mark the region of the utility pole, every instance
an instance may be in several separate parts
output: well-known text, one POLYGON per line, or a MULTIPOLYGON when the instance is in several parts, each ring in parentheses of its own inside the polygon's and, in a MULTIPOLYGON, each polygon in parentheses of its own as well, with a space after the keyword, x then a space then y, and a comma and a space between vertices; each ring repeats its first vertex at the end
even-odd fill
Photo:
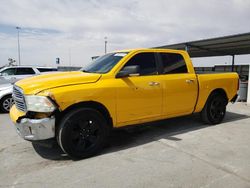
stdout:
POLYGON ((69 48, 69 65, 71 68, 71 48, 69 48))
POLYGON ((105 55, 107 52, 107 37, 105 35, 104 39, 105 49, 105 55))
POLYGON ((16 27, 17 31, 17 35, 18 41, 17 40, 18 44, 18 61, 19 65, 21 65, 20 54, 20 47, 19 34, 19 30, 21 30, 21 27, 16 26, 18 27, 16 27))
POLYGON ((231 71, 234 72, 235 60, 235 55, 232 55, 232 60, 231 71))

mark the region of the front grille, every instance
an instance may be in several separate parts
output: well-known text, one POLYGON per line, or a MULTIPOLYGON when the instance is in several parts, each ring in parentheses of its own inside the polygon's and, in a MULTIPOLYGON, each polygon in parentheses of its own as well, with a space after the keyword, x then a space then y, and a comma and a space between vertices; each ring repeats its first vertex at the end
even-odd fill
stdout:
POLYGON ((13 88, 13 97, 15 104, 17 108, 18 109, 25 112, 26 110, 26 106, 24 96, 21 88, 18 87, 14 85, 13 88))

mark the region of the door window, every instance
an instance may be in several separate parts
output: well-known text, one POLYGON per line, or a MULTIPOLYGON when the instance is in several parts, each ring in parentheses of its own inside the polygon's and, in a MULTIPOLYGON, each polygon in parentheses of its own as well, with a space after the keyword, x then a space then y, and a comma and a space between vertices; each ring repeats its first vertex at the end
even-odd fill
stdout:
POLYGON ((159 53, 160 57, 162 61, 163 67, 163 74, 170 74, 183 73, 188 73, 186 63, 182 55, 181 54, 171 53, 159 53))
POLYGON ((139 66, 139 72, 137 72, 141 75, 153 75, 157 74, 157 71, 155 57, 154 53, 140 53, 136 55, 129 60, 124 67, 128 66, 137 65, 139 66))
POLYGON ((18 68, 17 71, 17 75, 28 75, 35 74, 34 70, 31 68, 18 68))
POLYGON ((15 68, 9 68, 4 70, 0 73, 3 75, 15 75, 15 68))

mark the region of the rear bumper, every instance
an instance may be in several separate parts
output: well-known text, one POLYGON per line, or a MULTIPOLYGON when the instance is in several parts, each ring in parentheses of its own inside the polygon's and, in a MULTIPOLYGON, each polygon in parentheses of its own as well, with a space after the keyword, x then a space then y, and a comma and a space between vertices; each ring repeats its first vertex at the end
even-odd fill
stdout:
POLYGON ((237 93, 236 95, 229 101, 233 103, 237 101, 238 97, 239 97, 237 93))

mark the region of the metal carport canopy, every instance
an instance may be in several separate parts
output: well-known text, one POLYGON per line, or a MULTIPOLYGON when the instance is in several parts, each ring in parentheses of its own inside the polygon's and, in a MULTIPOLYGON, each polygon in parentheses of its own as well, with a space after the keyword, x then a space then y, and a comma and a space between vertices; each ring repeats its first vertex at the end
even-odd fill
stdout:
MULTIPOLYGON (((229 55, 232 56, 232 71, 234 71, 234 59, 235 55, 239 55, 250 54, 250 32, 248 33, 244 33, 240 34, 221 37, 194 41, 168 45, 156 47, 154 48, 163 48, 172 49, 187 50, 191 58, 200 57, 223 56, 229 55)), ((250 69, 249 67, 248 87, 247 104, 250 105, 250 69)))
POLYGON ((160 46, 154 48, 166 48, 170 49, 187 50, 191 58, 192 57, 202 57, 221 56, 230 55, 232 56, 237 55, 250 54, 250 32, 241 34, 227 36, 215 38, 201 40, 186 42, 175 44, 160 46))

